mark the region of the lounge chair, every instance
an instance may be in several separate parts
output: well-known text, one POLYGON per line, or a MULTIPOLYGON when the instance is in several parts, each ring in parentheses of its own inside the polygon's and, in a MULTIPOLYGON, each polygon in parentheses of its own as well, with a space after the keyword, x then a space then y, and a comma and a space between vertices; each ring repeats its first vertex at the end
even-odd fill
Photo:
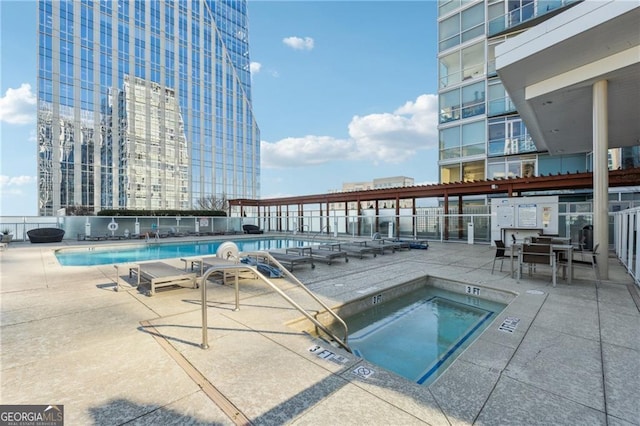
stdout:
POLYGON ((355 256, 361 259, 366 255, 372 254, 374 258, 379 254, 383 254, 382 248, 378 247, 373 247, 365 245, 358 244, 340 243, 338 250, 344 252, 349 256, 355 256))
POLYGON ((393 252, 391 253, 395 253, 396 250, 400 250, 401 246, 399 243, 390 242, 385 240, 371 240, 373 241, 368 241, 367 240, 366 245, 372 247, 377 247, 381 249, 383 254, 387 250, 393 252))
POLYGON ((263 230, 261 230, 258 226, 249 224, 246 224, 242 226, 242 227, 245 234, 263 234, 263 230))
POLYGON ((312 269, 315 268, 314 260, 312 256, 308 255, 304 255, 288 253, 284 253, 276 251, 269 251, 268 253, 275 259, 286 267, 287 263, 289 271, 293 271, 294 266, 297 264, 310 264, 312 269))
POLYGON ((278 268, 267 263, 259 261, 255 258, 249 257, 245 257, 241 259, 241 263, 248 265, 253 266, 262 274, 267 277, 272 278, 281 278, 283 275, 282 271, 278 268))
MULTIPOLYGON (((205 271, 211 267, 237 265, 238 263, 230 260, 226 260, 216 256, 207 256, 203 257, 198 257, 180 258, 185 264, 184 270, 187 272, 194 272, 199 276, 204 275, 205 271)), ((226 269, 213 273, 218 277, 222 279, 224 284, 227 284, 227 279, 240 272, 232 270, 226 269)), ((253 279, 253 273, 251 277, 253 279)))
POLYGON ((181 233, 180 231, 173 227, 171 227, 168 232, 168 235, 171 237, 181 237, 185 235, 182 231, 181 233))
POLYGON ((405 241, 397 239, 384 239, 382 240, 383 244, 391 244, 395 246, 395 250, 410 250, 411 248, 411 244, 409 241, 405 241))
POLYGON ((190 273, 162 262, 151 262, 149 263, 143 263, 130 267, 130 274, 137 274, 139 286, 142 280, 150 282, 150 289, 147 295, 151 296, 155 294, 156 288, 172 286, 179 286, 184 287, 197 288, 196 273, 190 273))
POLYGON ((35 228, 37 229, 32 229, 26 232, 31 243, 40 243, 61 242, 65 233, 64 229, 54 228, 35 228))
POLYGON ((296 252, 301 255, 307 253, 313 258, 317 260, 325 261, 330 265, 334 259, 343 258, 348 263, 348 254, 343 251, 333 250, 324 246, 310 247, 312 246, 305 246, 303 247, 290 248, 286 250, 288 253, 292 252, 296 252))
POLYGON ((84 238, 85 241, 98 241, 107 240, 109 236, 105 235, 100 235, 94 236, 86 235, 84 238))

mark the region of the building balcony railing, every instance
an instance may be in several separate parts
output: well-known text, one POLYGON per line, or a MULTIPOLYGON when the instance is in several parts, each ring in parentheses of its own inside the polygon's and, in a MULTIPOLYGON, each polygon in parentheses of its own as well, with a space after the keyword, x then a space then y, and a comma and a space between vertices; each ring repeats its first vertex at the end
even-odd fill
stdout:
POLYGON ((483 76, 482 70, 482 64, 475 64, 462 70, 457 72, 453 72, 446 75, 440 77, 440 83, 439 87, 442 89, 452 86, 465 81, 477 78, 483 76))
POLYGON ((519 26, 527 22, 568 5, 583 0, 540 0, 525 4, 519 8, 510 11, 489 21, 488 28, 488 36, 491 37, 508 30, 519 26))
POLYGON ((503 115, 509 113, 513 113, 517 111, 515 105, 508 96, 504 96, 506 97, 490 100, 488 102, 488 117, 503 115))

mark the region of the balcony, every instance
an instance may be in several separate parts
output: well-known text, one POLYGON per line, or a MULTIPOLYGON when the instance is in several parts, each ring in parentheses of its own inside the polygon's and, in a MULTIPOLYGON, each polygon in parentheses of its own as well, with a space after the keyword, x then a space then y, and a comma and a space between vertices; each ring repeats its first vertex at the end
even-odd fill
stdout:
POLYGON ((508 96, 506 96, 501 98, 489 100, 488 103, 488 116, 493 117, 516 112, 516 108, 515 105, 508 96))
POLYGON ((538 21, 537 19, 545 15, 558 13, 566 6, 578 3, 583 0, 552 0, 544 1, 540 0, 525 4, 519 8, 510 11, 489 21, 488 28, 488 37, 492 37, 504 32, 521 27, 527 27, 538 21))

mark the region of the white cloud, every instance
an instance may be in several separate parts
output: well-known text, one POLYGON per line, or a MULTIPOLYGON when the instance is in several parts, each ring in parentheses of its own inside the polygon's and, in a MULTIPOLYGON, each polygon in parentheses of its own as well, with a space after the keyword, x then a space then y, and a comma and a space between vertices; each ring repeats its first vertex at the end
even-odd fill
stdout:
POLYGON ((301 167, 322 164, 338 160, 366 160, 374 162, 400 163, 412 157, 420 150, 437 148, 437 96, 432 94, 420 95, 415 101, 409 101, 391 113, 381 113, 362 116, 354 116, 348 128, 350 139, 339 139, 328 136, 319 136, 291 137, 272 143, 261 141, 262 166, 266 168, 278 168, 301 167))
POLYGON ((250 71, 252 75, 255 74, 259 73, 262 67, 262 64, 258 62, 251 62, 250 65, 250 71))
POLYGON ((0 122, 4 122, 12 124, 29 124, 36 121, 36 97, 31 89, 31 85, 27 83, 23 83, 18 89, 8 88, 4 96, 0 98, 0 122))
POLYGON ((17 176, 13 177, 5 175, 0 175, 0 189, 4 195, 19 195, 23 194, 22 187, 36 183, 36 176, 17 176))
POLYGON ((355 148, 355 144, 351 141, 338 139, 327 136, 317 136, 310 135, 302 137, 294 138, 295 137, 286 138, 275 143, 270 143, 265 141, 261 141, 261 148, 262 166, 268 168, 278 168, 301 167, 308 165, 316 165, 326 163, 347 156, 353 155, 355 148))
POLYGON ((314 39, 310 37, 306 37, 302 38, 294 36, 290 36, 292 37, 287 37, 282 40, 284 44, 296 50, 312 50, 314 47, 314 39))
POLYGON ((421 95, 413 102, 409 102, 397 109, 393 113, 371 114, 363 117, 355 116, 349 125, 349 134, 358 146, 358 154, 362 157, 392 163, 399 163, 413 156, 419 150, 437 147, 437 95, 421 95))

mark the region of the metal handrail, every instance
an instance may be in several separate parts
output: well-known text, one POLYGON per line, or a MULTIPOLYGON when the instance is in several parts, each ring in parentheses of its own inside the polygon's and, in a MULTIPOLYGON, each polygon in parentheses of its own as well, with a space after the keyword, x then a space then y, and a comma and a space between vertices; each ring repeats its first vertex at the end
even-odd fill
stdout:
POLYGON ((201 291, 202 305, 202 340, 201 347, 206 350, 209 346, 208 341, 207 294, 206 283, 211 274, 221 271, 228 270, 235 270, 235 296, 236 306, 235 310, 239 310, 239 287, 238 272, 243 271, 248 271, 252 272, 267 284, 290 304, 300 312, 317 327, 324 332, 346 350, 352 352, 347 343, 348 335, 348 328, 345 322, 336 313, 309 290, 292 274, 282 265, 267 252, 247 252, 249 253, 241 253, 246 256, 263 256, 280 268, 288 278, 292 279, 295 284, 302 289, 318 303, 337 321, 344 327, 344 338, 342 339, 337 336, 281 290, 268 278, 258 271, 256 267, 241 264, 214 266, 206 270, 202 277, 201 291))
POLYGON ((324 230, 325 229, 329 227, 328 223, 327 225, 323 226, 319 231, 313 234, 311 239, 311 243, 313 243, 316 237, 322 234, 324 230))

